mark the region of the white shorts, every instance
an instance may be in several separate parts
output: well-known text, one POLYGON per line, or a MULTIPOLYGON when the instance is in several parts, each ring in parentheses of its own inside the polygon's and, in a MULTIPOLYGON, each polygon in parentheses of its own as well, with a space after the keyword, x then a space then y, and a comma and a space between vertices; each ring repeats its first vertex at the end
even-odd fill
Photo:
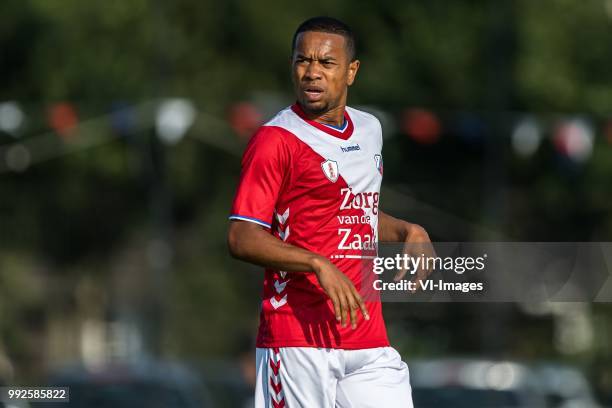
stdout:
POLYGON ((283 348, 256 348, 257 380, 255 395, 255 408, 413 408, 409 371, 396 349, 389 347, 355 350, 332 349, 301 347, 287 347, 283 348))

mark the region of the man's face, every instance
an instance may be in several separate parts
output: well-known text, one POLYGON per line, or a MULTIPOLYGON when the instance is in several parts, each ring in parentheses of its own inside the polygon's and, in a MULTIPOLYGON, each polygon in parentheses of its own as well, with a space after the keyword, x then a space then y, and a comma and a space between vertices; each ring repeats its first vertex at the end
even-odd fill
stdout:
POLYGON ((308 31, 299 34, 296 39, 295 48, 292 59, 292 72, 294 87, 298 101, 307 112, 321 114, 346 103, 347 89, 353 82, 359 66, 359 61, 350 62, 345 42, 345 38, 341 35, 329 33, 308 31))

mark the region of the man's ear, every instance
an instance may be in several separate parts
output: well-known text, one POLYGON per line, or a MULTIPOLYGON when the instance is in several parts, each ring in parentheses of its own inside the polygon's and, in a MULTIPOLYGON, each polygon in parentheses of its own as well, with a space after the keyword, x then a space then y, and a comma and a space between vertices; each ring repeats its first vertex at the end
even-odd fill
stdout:
POLYGON ((360 65, 360 61, 356 59, 356 60, 353 61, 349 63, 349 68, 347 85, 350 86, 352 85, 355 79, 358 70, 360 65))

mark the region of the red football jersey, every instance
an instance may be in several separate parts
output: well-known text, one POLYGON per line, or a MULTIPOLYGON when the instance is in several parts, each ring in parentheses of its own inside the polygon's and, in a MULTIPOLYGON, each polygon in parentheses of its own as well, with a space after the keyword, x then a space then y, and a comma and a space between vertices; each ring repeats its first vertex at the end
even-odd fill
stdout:
MULTIPOLYGON (((230 219, 250 221, 268 228, 271 234, 286 242, 326 257, 348 276, 359 290, 361 286, 364 251, 375 251, 377 238, 379 195, 382 178, 382 135, 380 123, 374 116, 346 106, 344 126, 338 128, 308 120, 299 106, 295 104, 279 113, 259 129, 249 142, 242 160, 242 173, 232 209, 230 219)), ((358 327, 354 331, 348 323, 345 329, 336 321, 332 303, 320 286, 314 273, 290 273, 266 268, 257 347, 318 347, 348 349, 383 347, 389 344, 379 301, 365 302, 371 318, 366 322, 359 312, 358 327)))

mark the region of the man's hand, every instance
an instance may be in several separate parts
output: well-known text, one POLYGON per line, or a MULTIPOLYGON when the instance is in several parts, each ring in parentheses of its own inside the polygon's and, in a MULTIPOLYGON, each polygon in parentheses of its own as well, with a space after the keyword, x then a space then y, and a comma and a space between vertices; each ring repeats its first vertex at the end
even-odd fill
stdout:
MULTIPOLYGON (((379 213, 379 242, 404 242, 403 253, 411 257, 419 257, 423 256, 425 259, 437 256, 430 239, 424 228, 419 225, 410 223, 393 217, 381 211, 379 213)), ((433 270, 426 267, 428 265, 423 265, 415 272, 415 276, 412 280, 415 284, 416 289, 410 292, 414 293, 417 291, 421 284, 420 282, 426 279, 433 270)), ((394 278, 394 281, 399 281, 405 276, 408 271, 407 269, 400 269, 394 278)))
POLYGON ((352 329, 357 328, 358 312, 359 310, 367 321, 370 319, 368 311, 362 298, 349 278, 335 267, 330 261, 322 257, 316 257, 313 262, 313 269, 322 288, 332 301, 334 308, 336 320, 342 324, 342 327, 346 327, 347 315, 349 315, 352 329))
MULTIPOLYGON (((420 257, 423 255, 424 260, 437 256, 427 233, 421 226, 415 224, 409 224, 404 243, 403 253, 411 257, 420 257)), ((410 292, 415 293, 421 286, 420 282, 426 280, 429 275, 432 271, 432 269, 421 263, 420 267, 415 273, 412 282, 415 282, 415 289, 410 292)), ((407 269, 402 269, 395 275, 394 280, 396 282, 400 281, 407 273, 407 269)))
POLYGON ((283 271, 301 273, 315 273, 322 288, 332 301, 337 321, 346 326, 347 315, 349 315, 352 328, 356 328, 358 310, 362 313, 365 319, 369 321, 369 315, 362 298, 349 278, 341 272, 325 257, 287 243, 271 235, 260 226, 251 222, 241 221, 231 221, 228 235, 228 244, 231 254, 236 258, 260 265, 283 271))

